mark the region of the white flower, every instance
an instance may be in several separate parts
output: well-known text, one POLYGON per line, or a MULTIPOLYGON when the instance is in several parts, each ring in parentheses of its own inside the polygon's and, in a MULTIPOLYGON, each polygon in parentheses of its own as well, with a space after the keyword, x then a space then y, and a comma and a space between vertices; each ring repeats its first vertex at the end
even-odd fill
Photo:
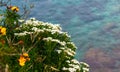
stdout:
POLYGON ((34 30, 36 32, 38 29, 39 28, 33 27, 32 30, 34 30))
POLYGON ((59 54, 63 51, 61 50, 56 50, 58 53, 59 54))
POLYGON ((60 47, 61 51, 62 50, 66 49, 64 47, 60 47))
POLYGON ((74 68, 68 68, 68 71, 71 72, 76 72, 76 69, 74 68))
POLYGON ((53 34, 57 33, 61 34, 64 33, 58 30, 48 30, 53 34))
POLYGON ((87 72, 85 71, 89 72, 89 68, 83 68, 84 71, 87 72))
POLYGON ((74 68, 80 70, 80 66, 78 65, 74 65, 74 68))
POLYGON ((74 68, 69 67, 71 68, 69 68, 63 67, 62 70, 66 71, 66 70, 70 72, 76 72, 76 69, 74 68))
POLYGON ((69 64, 70 67, 80 70, 80 66, 75 64, 69 64))
POLYGON ((67 32, 64 32, 64 36, 65 35, 70 38, 71 38, 70 34, 69 36, 67 32))
POLYGON ((52 37, 46 37, 48 38, 43 38, 43 40, 50 41, 52 41, 52 37))
POLYGON ((75 52, 69 48, 67 48, 63 51, 66 53, 70 56, 74 56, 75 54, 75 52))
POLYGON ((66 44, 66 42, 64 41, 59 43, 63 46, 67 45, 66 44))
POLYGON ((75 59, 73 59, 70 61, 76 64, 80 64, 80 62, 75 59))
POLYGON ((72 53, 67 50, 64 50, 64 53, 65 51, 68 55, 73 56, 74 56, 72 53))
POLYGON ((33 17, 31 18, 29 19, 31 20, 37 20, 33 17))
POLYGON ((39 25, 39 21, 33 21, 33 26, 38 26, 39 25))
POLYGON ((17 20, 20 22, 24 22, 24 20, 22 19, 17 20))
POLYGON ((67 42, 67 44, 71 44, 76 50, 77 48, 73 42, 67 42))
POLYGON ((68 60, 65 62, 70 63, 70 61, 68 60))
POLYGON ((67 43, 63 41, 62 43, 61 41, 57 39, 53 39, 52 37, 46 37, 48 38, 43 38, 43 40, 50 41, 58 43, 63 46, 67 45, 65 44, 67 43))
POLYGON ((32 21, 30 20, 28 20, 24 23, 27 25, 32 25, 32 21))
POLYGON ((43 32, 45 31, 36 27, 33 27, 32 30, 36 32, 43 32))
POLYGON ((23 36, 27 34, 23 33, 14 33, 14 35, 19 36, 23 36))
POLYGON ((24 36, 28 34, 32 34, 34 32, 29 32, 25 31, 22 33, 14 33, 14 35, 19 36, 24 36))
POLYGON ((62 30, 62 27, 61 29, 60 24, 56 24, 55 27, 56 25, 55 29, 58 30, 62 30))
POLYGON ((84 62, 80 62, 80 64, 82 64, 86 66, 86 67, 90 67, 89 66, 88 64, 84 62))
POLYGON ((64 67, 63 66, 62 70, 68 70, 68 68, 64 67))

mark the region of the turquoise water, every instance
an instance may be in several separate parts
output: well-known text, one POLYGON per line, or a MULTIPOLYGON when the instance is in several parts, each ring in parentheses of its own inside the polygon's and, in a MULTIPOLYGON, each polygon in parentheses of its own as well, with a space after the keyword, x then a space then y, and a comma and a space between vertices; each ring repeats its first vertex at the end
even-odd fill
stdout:
MULTIPOLYGON (((74 41, 77 47, 78 47, 76 57, 79 61, 84 61, 88 63, 91 67, 91 72, 120 72, 120 67, 119 69, 120 64, 119 60, 120 60, 120 37, 120 0, 33 0, 29 3, 33 3, 34 4, 34 8, 32 9, 30 14, 29 17, 34 17, 41 21, 50 22, 55 24, 59 24, 62 26, 63 30, 63 31, 67 31, 70 36, 71 34, 72 39, 73 43, 74 41)), ((14 1, 16 2, 13 4, 20 5, 21 3, 25 3, 24 1, 28 1, 26 0, 23 1, 19 2, 14 1)))

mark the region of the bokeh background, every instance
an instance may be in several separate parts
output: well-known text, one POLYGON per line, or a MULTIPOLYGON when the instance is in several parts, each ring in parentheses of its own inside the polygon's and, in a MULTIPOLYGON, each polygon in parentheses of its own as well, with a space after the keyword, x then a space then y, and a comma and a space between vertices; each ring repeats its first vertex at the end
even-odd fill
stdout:
POLYGON ((11 0, 14 2, 10 3, 19 6, 22 4, 34 4, 34 8, 31 11, 29 17, 34 17, 39 20, 46 22, 50 22, 55 24, 59 24, 62 26, 63 30, 64 31, 68 32, 69 35, 71 35, 72 40, 76 45, 78 48, 76 51, 77 53, 75 57, 80 61, 82 61, 88 63, 90 66, 90 72, 120 72, 120 0, 28 0, 11 0))

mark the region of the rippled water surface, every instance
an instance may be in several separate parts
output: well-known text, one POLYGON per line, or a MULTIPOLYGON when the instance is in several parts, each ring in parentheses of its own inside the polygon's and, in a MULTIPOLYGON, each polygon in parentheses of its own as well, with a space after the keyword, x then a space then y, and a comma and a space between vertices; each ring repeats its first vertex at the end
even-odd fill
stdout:
MULTIPOLYGON (((35 6, 31 11, 29 17, 35 17, 39 20, 56 24, 60 24, 62 26, 63 30, 68 32, 71 36, 72 37, 72 41, 74 41, 78 48, 76 52, 77 52, 76 58, 80 61, 84 61, 88 63, 91 67, 91 72, 120 72, 120 45, 119 47, 120 43, 120 0, 31 0, 33 1, 29 3, 33 3, 35 6)), ((19 5, 22 3, 20 2, 24 3, 24 1, 18 2, 13 3, 19 5)))

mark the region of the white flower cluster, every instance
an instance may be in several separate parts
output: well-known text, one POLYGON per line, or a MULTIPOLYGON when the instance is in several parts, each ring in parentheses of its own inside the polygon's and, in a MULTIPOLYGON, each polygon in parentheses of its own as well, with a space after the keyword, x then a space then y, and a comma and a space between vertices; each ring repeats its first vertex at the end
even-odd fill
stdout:
POLYGON ((73 56, 76 54, 75 51, 74 51, 69 48, 67 48, 63 51, 66 53, 68 54, 66 55, 73 56))
MULTIPOLYGON (((25 21, 25 23, 20 26, 20 28, 24 28, 24 31, 26 29, 30 31, 37 32, 47 32, 45 31, 50 32, 52 33, 50 34, 55 34, 56 33, 60 34, 64 34, 65 36, 70 38, 70 35, 69 37, 68 33, 60 31, 62 30, 62 29, 59 24, 54 24, 46 22, 44 22, 34 19, 36 18, 32 18, 30 19, 25 21), (42 28, 39 28, 40 27, 42 28)), ((15 33, 15 35, 20 35, 21 36, 23 35, 21 34, 26 35, 23 31, 23 33, 18 34, 20 33, 15 33)), ((21 20, 20 19, 20 21, 21 21, 21 20)))
POLYGON ((73 56, 76 54, 75 51, 74 52, 71 48, 67 48, 66 46, 66 42, 65 41, 61 42, 61 41, 57 39, 53 39, 52 37, 46 37, 48 38, 43 38, 43 40, 54 42, 58 43, 62 46, 64 47, 60 47, 60 49, 55 51, 59 52, 57 53, 60 54, 62 52, 66 53, 68 56, 66 57, 73 56))
POLYGON ((69 36, 67 32, 64 32, 64 36, 65 35, 70 38, 71 38, 70 34, 69 36))
POLYGON ((25 31, 21 33, 14 33, 14 35, 19 36, 24 36, 28 34, 32 34, 34 32, 29 32, 25 31))
POLYGON ((63 67, 62 70, 71 72, 75 72, 80 71, 80 63, 75 59, 71 59, 73 60, 68 60, 65 62, 69 63, 69 65, 68 63, 69 67, 63 67))
POLYGON ((67 54, 66 57, 67 58, 69 59, 70 57, 75 55, 77 53, 70 48, 67 48, 66 46, 64 47, 60 47, 60 49, 56 50, 58 53, 59 55, 62 51, 63 52, 67 54))
POLYGON ((48 27, 49 29, 56 30, 62 30, 62 29, 59 24, 54 24, 46 22, 47 23, 34 19, 36 18, 31 18, 31 19, 26 21, 25 24, 28 25, 36 26, 40 26, 40 25, 48 27))
POLYGON ((27 25, 37 26, 40 25, 40 21, 39 21, 34 18, 30 18, 30 20, 26 20, 25 23, 27 25))
POLYGON ((71 44, 75 49, 77 49, 76 45, 72 42, 67 42, 67 44, 71 44))
POLYGON ((80 66, 82 67, 83 71, 84 72, 89 72, 89 65, 88 64, 84 62, 80 62, 80 66))
POLYGON ((76 69, 74 68, 69 67, 71 68, 62 67, 64 68, 61 70, 72 72, 76 72, 76 69))
POLYGON ((67 45, 65 44, 67 43, 63 41, 62 43, 61 41, 57 39, 53 39, 52 37, 46 37, 48 38, 43 38, 43 40, 54 42, 58 43, 63 46, 67 45))
POLYGON ((74 43, 70 41, 69 37, 70 39, 70 37, 67 32, 63 32, 60 30, 62 30, 60 26, 58 24, 54 25, 56 24, 47 23, 49 22, 46 23, 41 21, 36 20, 35 18, 31 18, 30 20, 23 21, 26 23, 22 24, 18 29, 15 29, 19 31, 16 31, 20 33, 14 33, 14 35, 19 36, 24 36, 28 35, 32 36, 30 38, 33 40, 31 41, 37 40, 37 37, 38 39, 41 34, 42 36, 41 40, 46 42, 50 42, 55 43, 60 45, 57 45, 61 47, 59 47, 54 49, 54 52, 55 50, 58 54, 59 55, 63 55, 61 54, 65 55, 62 57, 65 58, 66 62, 68 66, 66 67, 62 67, 63 72, 64 71, 75 72, 80 72, 81 68, 82 67, 83 67, 83 71, 86 72, 90 71, 89 70, 89 65, 85 63, 80 62, 75 59, 72 59, 76 53, 75 51, 77 47, 76 47, 74 43), (61 37, 64 37, 66 38, 63 38, 61 41, 61 37), (60 40, 59 38, 60 35, 60 40))
POLYGON ((72 59, 71 62, 75 64, 80 64, 80 62, 75 59, 72 59))
POLYGON ((77 72, 77 70, 80 71, 82 66, 82 72, 89 72, 89 65, 86 63, 77 61, 76 59, 71 59, 73 60, 68 60, 65 62, 69 63, 69 65, 68 63, 69 67, 63 67, 62 70, 72 72, 77 72))
POLYGON ((44 30, 42 29, 36 28, 38 27, 34 27, 31 29, 35 32, 44 32, 44 30))

